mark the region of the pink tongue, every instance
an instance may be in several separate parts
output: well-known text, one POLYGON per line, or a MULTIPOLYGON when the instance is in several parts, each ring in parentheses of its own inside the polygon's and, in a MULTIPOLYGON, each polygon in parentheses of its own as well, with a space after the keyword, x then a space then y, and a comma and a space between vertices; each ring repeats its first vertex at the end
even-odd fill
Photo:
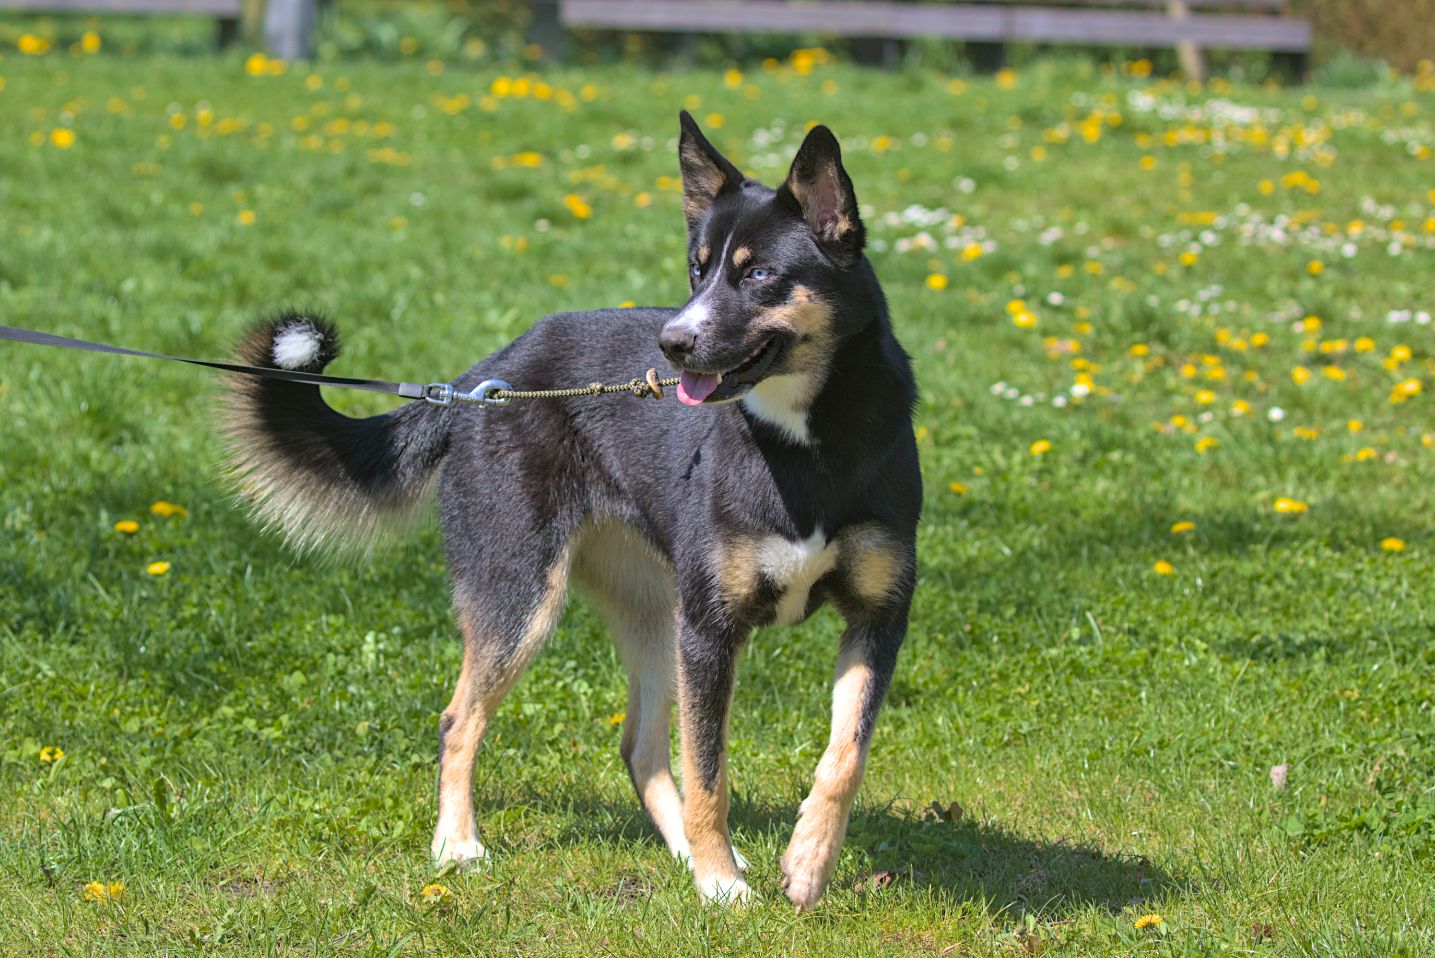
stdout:
POLYGON ((699 405, 719 386, 719 377, 715 374, 699 374, 683 370, 678 387, 678 398, 685 404, 691 406, 699 405))

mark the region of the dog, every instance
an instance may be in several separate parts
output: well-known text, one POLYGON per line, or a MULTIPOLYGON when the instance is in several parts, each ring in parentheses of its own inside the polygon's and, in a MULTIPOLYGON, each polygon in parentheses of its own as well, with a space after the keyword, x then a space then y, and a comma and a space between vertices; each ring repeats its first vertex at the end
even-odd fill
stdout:
MULTIPOLYGON (((335 413, 313 385, 237 376, 226 411, 234 474, 257 516, 301 548, 372 543, 423 503, 434 485, 464 655, 457 687, 439 722, 439 796, 432 854, 436 863, 466 865, 487 857, 475 826, 472 783, 476 752, 494 711, 559 622, 570 582, 582 588, 611 627, 630 681, 620 750, 642 805, 674 855, 687 860, 703 900, 738 903, 751 894, 728 832, 727 725, 739 649, 756 627, 797 624, 829 602, 847 619, 837 655, 830 738, 781 863, 785 893, 800 910, 816 905, 836 865, 878 717, 907 628, 916 570, 915 534, 923 495, 911 420, 917 391, 908 356, 894 336, 882 290, 864 251, 865 231, 836 137, 823 125, 809 130, 783 183, 774 190, 744 176, 683 112, 678 143, 691 294, 683 308, 626 308, 550 315, 454 382, 463 391, 493 377, 533 390, 584 384, 669 362, 680 374, 676 403, 587 397, 517 401, 503 410, 481 411, 417 401, 369 419, 335 413), (671 777, 670 722, 675 695, 680 714, 682 796, 671 777)), ((290 312, 256 326, 239 351, 243 363, 318 373, 339 353, 337 331, 322 317, 290 312)))

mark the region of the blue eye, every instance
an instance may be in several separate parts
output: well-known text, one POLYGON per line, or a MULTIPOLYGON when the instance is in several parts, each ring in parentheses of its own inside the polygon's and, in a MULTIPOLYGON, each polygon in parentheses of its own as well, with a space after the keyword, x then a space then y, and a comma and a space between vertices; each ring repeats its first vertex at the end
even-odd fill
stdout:
POLYGON ((692 263, 690 266, 690 276, 694 278, 698 278, 701 276, 702 268, 700 264, 696 263, 692 263))
POLYGON ((763 267, 755 267, 747 271, 745 278, 751 279, 757 281, 763 281, 769 279, 772 275, 771 271, 763 267))

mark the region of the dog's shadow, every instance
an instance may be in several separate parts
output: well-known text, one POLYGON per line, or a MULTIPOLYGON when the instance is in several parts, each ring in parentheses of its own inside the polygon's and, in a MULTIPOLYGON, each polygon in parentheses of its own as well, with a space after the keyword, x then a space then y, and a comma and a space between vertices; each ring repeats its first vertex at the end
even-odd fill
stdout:
MULTIPOLYGON (((849 826, 844 859, 855 852, 860 860, 856 876, 850 866, 839 871, 833 887, 862 893, 877 892, 891 885, 906 885, 931 890, 954 905, 978 905, 991 913, 1036 914, 1055 920, 1092 906, 1113 913, 1177 889, 1179 882, 1147 859, 1064 838, 1049 840, 1026 838, 987 823, 972 822, 954 810, 918 810, 893 805, 855 808, 849 826)), ((649 850, 662 842, 642 812, 592 797, 564 796, 569 825, 545 837, 557 843, 592 841, 649 850)), ((779 848, 784 847, 796 817, 796 806, 763 805, 734 796, 730 818, 739 848, 758 835, 774 839, 779 848)))

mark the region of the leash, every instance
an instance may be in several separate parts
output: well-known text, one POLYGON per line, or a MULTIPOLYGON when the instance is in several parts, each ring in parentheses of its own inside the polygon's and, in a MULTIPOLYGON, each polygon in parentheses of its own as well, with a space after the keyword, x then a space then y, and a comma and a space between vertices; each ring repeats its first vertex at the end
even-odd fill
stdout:
POLYGON ((4 325, 0 325, 0 340, 127 356, 174 361, 230 372, 309 385, 338 387, 390 394, 409 399, 421 399, 437 405, 448 406, 458 403, 495 407, 506 406, 513 399, 548 399, 628 393, 637 398, 663 399, 663 387, 678 384, 679 377, 659 380, 654 369, 649 369, 643 378, 635 378, 626 383, 610 385, 595 382, 585 387, 545 390, 515 390, 506 381, 498 379, 485 380, 469 392, 456 391, 451 383, 418 384, 346 377, 175 356, 137 350, 4 325))

